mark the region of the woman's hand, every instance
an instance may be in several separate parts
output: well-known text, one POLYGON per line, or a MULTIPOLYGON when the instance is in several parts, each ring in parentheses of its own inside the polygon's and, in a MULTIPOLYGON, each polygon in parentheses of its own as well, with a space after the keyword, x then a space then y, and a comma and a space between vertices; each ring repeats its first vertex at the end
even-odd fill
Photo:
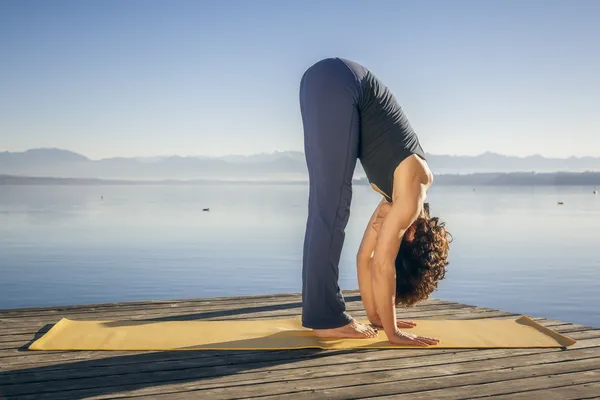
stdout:
MULTIPOLYGON (((400 328, 412 328, 416 326, 416 323, 409 321, 404 321, 398 320, 397 323, 397 327, 400 328)), ((368 318, 373 326, 379 328, 383 328, 383 326, 380 319, 378 315, 376 315, 368 318)))
POLYGON ((426 347, 431 345, 435 345, 439 344, 439 340, 434 338, 419 336, 405 332, 396 329, 395 334, 391 337, 388 338, 389 342, 393 344, 400 345, 406 345, 422 347, 426 347))
POLYGON ((371 227, 376 231, 374 232, 379 233, 380 228, 383 221, 389 212, 391 208, 391 204, 390 204, 386 202, 382 202, 378 207, 375 214, 373 220, 372 218, 371 227))

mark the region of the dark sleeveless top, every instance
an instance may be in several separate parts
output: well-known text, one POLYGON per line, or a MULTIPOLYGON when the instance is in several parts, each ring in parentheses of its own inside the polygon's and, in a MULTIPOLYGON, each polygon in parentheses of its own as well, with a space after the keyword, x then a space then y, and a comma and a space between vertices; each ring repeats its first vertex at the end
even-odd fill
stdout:
POLYGON ((393 175, 398 165, 409 156, 416 154, 425 160, 425 154, 416 135, 403 111, 390 90, 368 70, 361 80, 361 92, 359 96, 357 107, 360 114, 360 133, 359 158, 370 183, 374 184, 384 193, 387 200, 391 203, 393 191, 393 175))

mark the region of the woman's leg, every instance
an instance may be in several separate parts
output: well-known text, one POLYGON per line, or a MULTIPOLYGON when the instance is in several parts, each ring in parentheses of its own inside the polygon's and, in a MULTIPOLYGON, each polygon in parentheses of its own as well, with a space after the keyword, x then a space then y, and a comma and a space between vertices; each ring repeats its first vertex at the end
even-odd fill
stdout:
POLYGON ((359 117, 356 107, 359 83, 353 72, 339 59, 326 59, 309 68, 302 78, 300 93, 300 101, 304 133, 305 156, 308 168, 310 185, 308 218, 305 232, 302 276, 303 280, 302 295, 303 314, 302 319, 304 327, 316 329, 333 329, 349 324, 353 320, 346 312, 344 299, 338 285, 339 271, 339 262, 344 240, 344 233, 349 217, 352 194, 352 179, 358 156, 359 138, 359 117))

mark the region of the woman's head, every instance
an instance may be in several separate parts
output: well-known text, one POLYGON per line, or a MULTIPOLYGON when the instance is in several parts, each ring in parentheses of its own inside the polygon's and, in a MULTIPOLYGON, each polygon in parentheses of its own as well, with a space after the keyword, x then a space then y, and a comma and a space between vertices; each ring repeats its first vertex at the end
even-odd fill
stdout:
POLYGON ((445 230, 445 224, 436 217, 430 218, 428 204, 425 204, 423 213, 411 226, 404 236, 395 262, 396 270, 396 305, 401 304, 405 306, 411 306, 420 301, 427 299, 432 292, 437 289, 438 282, 445 278, 449 246, 451 235, 445 230))

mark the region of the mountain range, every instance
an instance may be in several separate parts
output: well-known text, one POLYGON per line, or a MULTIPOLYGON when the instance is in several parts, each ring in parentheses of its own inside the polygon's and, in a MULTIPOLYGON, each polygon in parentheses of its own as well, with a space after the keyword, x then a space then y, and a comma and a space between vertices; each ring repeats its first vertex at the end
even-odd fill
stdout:
MULTIPOLYGON (((91 159, 83 155, 67 150, 48 148, 42 148, 18 152, 0 152, 0 174, 5 175, 77 178, 122 179, 148 180, 153 179, 254 179, 305 180, 307 175, 304 154, 298 151, 286 151, 248 155, 231 155, 218 157, 198 156, 181 157, 173 156, 91 159)), ((426 155, 434 174, 457 174, 527 172, 571 172, 600 171, 600 157, 547 158, 539 155, 524 157, 515 157, 488 152, 477 156, 426 155)), ((354 177, 360 178, 365 174, 358 161, 354 177)))

